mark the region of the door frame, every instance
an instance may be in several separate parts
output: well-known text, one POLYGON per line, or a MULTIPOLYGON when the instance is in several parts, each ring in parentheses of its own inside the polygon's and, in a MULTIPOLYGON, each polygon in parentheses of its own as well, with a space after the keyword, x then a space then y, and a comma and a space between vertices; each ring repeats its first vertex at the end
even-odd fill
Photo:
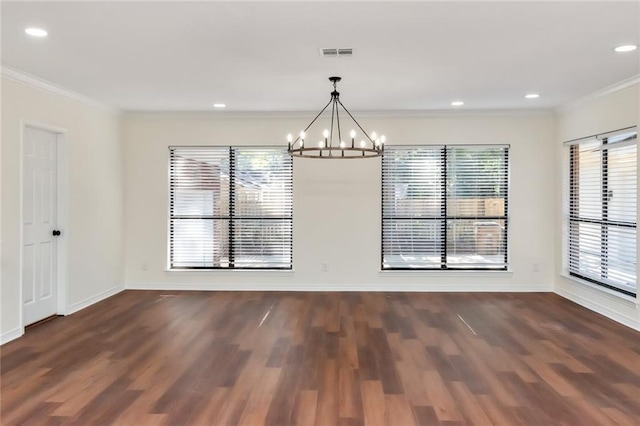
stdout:
POLYGON ((24 203, 23 197, 24 150, 25 132, 29 128, 50 132, 56 134, 56 223, 56 227, 64 232, 55 240, 56 248, 56 273, 57 315, 66 315, 68 307, 67 289, 68 249, 68 175, 67 152, 67 133, 66 129, 35 121, 22 119, 20 131, 20 176, 19 180, 20 196, 20 230, 19 277, 20 328, 24 334, 23 277, 23 257, 24 231, 23 227, 24 217, 23 207, 24 203))

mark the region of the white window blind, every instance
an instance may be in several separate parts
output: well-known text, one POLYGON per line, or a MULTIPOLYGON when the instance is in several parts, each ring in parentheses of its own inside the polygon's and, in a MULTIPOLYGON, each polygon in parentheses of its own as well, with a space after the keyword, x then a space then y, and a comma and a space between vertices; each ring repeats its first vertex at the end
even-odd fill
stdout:
POLYGON ((262 147, 170 147, 170 225, 169 261, 171 269, 257 268, 262 269, 292 269, 292 161, 285 149, 262 147))
POLYGON ((386 147, 382 162, 382 269, 507 269, 508 183, 509 146, 436 146, 386 147))
POLYGON ((637 193, 637 133, 634 129, 581 140, 569 145, 569 212, 568 223, 569 239, 568 268, 571 275, 635 296, 636 292, 636 259, 637 193))

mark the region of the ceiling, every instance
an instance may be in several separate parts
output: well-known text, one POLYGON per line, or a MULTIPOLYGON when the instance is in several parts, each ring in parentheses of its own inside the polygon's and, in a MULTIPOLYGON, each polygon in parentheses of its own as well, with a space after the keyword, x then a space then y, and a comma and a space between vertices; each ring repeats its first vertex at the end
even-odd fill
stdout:
POLYGON ((2 64, 125 110, 150 110, 209 111, 214 103, 225 103, 228 111, 317 111, 328 101, 331 88, 327 78, 333 74, 344 77, 339 86, 343 103, 353 111, 447 110, 455 99, 466 102, 462 109, 543 108, 554 107, 639 74, 639 51, 619 55, 612 50, 616 45, 640 43, 640 2, 623 2, 237 2, 2 2, 2 64), (354 57, 322 58, 319 48, 354 48, 354 57), (25 35, 27 25, 46 28, 50 36, 39 40, 25 35), (525 93, 540 93, 539 99, 524 99, 525 93))

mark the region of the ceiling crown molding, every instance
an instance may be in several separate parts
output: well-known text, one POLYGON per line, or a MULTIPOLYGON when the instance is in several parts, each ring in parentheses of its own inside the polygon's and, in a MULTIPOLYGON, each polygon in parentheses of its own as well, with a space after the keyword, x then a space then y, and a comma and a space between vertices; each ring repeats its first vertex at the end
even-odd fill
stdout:
POLYGON ((632 86, 640 84, 640 74, 638 74, 614 84, 603 88, 579 98, 559 106, 555 109, 557 113, 566 112, 591 101, 607 96, 632 86))
POLYGON ((23 72, 0 64, 1 75, 6 78, 47 92, 66 97, 109 112, 119 114, 122 112, 117 108, 87 96, 73 91, 43 79, 23 72))
MULTIPOLYGON (((497 109, 439 110, 378 110, 374 111, 368 110, 354 110, 353 114, 367 119, 406 118, 455 117, 481 117, 528 116, 544 116, 554 114, 554 109, 497 109)), ((137 110, 124 110, 123 115, 134 117, 151 118, 176 117, 218 119, 222 120, 229 119, 311 119, 318 113, 313 111, 228 111, 222 112, 218 111, 186 110, 171 111, 137 110)))

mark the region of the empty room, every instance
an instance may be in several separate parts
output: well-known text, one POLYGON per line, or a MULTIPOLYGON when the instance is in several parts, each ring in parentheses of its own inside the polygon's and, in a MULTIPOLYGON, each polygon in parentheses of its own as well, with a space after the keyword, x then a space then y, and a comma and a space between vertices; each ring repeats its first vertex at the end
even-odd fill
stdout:
POLYGON ((577 425, 640 425, 640 306, 638 302, 637 176, 637 131, 640 115, 640 1, 282 1, 1 1, 0 296, 0 425, 391 425, 577 425))

